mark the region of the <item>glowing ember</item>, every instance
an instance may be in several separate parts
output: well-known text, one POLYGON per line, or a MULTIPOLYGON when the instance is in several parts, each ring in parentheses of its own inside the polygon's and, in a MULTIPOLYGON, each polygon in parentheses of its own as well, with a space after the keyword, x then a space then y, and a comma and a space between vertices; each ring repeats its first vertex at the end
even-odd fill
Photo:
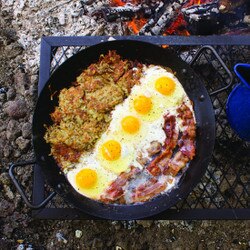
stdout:
POLYGON ((126 3, 121 0, 111 0, 110 3, 111 6, 124 6, 126 3))
POLYGON ((213 2, 213 0, 189 0, 191 1, 187 1, 184 5, 184 7, 189 7, 193 5, 197 5, 209 3, 213 2))
POLYGON ((187 26, 187 22, 185 21, 182 13, 177 16, 177 17, 166 30, 164 33, 164 34, 169 35, 175 34, 176 35, 189 35, 189 32, 184 28, 187 26))
POLYGON ((127 22, 127 25, 131 31, 135 34, 138 34, 141 28, 146 24, 147 20, 148 19, 143 18, 137 19, 138 18, 133 18, 132 21, 127 22))

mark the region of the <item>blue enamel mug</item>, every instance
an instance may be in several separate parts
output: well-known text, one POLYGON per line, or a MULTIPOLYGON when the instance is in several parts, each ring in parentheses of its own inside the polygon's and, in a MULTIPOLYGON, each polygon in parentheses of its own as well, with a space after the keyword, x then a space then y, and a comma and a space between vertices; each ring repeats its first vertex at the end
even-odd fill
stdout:
POLYGON ((230 125, 237 134, 241 138, 246 141, 250 141, 250 64, 239 63, 234 66, 234 70, 236 74, 239 78, 241 82, 233 89, 228 98, 226 107, 227 117, 230 125))

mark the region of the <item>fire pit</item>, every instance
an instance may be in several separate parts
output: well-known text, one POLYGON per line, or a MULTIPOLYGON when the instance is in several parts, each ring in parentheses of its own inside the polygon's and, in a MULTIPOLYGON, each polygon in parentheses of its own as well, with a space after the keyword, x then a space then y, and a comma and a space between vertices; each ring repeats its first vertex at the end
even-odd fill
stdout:
MULTIPOLYGON (((249 15, 249 4, 247 0, 234 1, 222 0, 171 0, 167 1, 129 0, 111 0, 109 5, 101 8, 91 13, 91 15, 102 16, 108 22, 113 22, 119 20, 123 21, 124 29, 128 28, 133 34, 146 35, 199 35, 218 34, 231 32, 239 32, 243 33, 249 31, 247 23, 243 22, 246 15, 249 15), (232 26, 234 30, 232 31, 232 26)), ((83 2, 83 9, 86 5, 83 2)))
MULTIPOLYGON (((230 128, 227 122, 225 111, 225 104, 232 85, 238 82, 232 75, 233 65, 239 61, 250 62, 250 41, 244 36, 186 37, 165 36, 138 36, 136 37, 70 37, 66 38, 58 37, 48 37, 42 39, 40 72, 39 91, 40 92, 51 73, 66 59, 73 54, 87 46, 111 39, 134 39, 146 41, 161 45, 166 46, 177 53, 181 59, 189 63, 193 68, 205 81, 214 107, 216 118, 216 143, 212 159, 205 175, 201 181, 187 199, 181 201, 174 207, 161 214, 154 217, 154 219, 249 219, 249 145, 244 142, 237 137, 230 128)), ((29 203, 27 197, 22 191, 16 182, 26 203, 31 207, 40 209, 32 212, 34 217, 38 218, 57 219, 71 219, 80 218, 85 219, 94 218, 73 208, 53 193, 49 195, 47 199, 43 200, 45 196, 49 194, 50 190, 42 176, 40 167, 32 162, 13 165, 13 168, 20 166, 34 165, 34 180, 32 193, 33 197, 32 203, 29 203)))

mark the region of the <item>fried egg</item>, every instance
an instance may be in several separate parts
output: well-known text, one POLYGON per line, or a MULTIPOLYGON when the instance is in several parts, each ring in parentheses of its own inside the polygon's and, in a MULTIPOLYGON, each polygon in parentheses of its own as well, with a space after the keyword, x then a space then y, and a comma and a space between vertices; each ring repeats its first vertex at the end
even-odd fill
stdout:
POLYGON ((133 155, 129 149, 127 144, 116 138, 111 138, 105 134, 100 140, 96 147, 96 151, 95 152, 99 165, 106 170, 118 175, 122 172, 126 171, 129 168, 133 155))
POLYGON ((96 200, 100 198, 100 196, 103 192, 111 183, 113 181, 118 177, 111 172, 107 171, 103 168, 102 169, 92 153, 81 157, 79 163, 75 165, 75 168, 67 172, 67 177, 69 181, 76 191, 83 195, 96 200))

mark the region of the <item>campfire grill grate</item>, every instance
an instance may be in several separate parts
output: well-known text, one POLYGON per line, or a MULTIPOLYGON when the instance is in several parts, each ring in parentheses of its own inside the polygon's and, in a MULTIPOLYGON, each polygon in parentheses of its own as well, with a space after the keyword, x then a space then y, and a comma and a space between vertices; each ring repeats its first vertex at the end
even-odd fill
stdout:
MULTIPOLYGON (((249 172, 249 145, 238 138, 233 132, 227 122, 226 117, 225 108, 227 97, 232 88, 226 88, 230 81, 230 72, 228 73, 213 52, 214 48, 228 69, 232 72, 233 66, 238 62, 250 63, 250 39, 244 36, 230 37, 217 36, 211 37, 152 37, 138 36, 136 37, 124 37, 126 39, 134 39, 147 41, 162 45, 168 44, 169 48, 177 53, 182 60, 192 64, 193 69, 204 79, 208 92, 212 93, 211 98, 214 108, 216 120, 216 139, 215 146, 212 158, 207 170, 201 181, 185 200, 181 201, 174 207, 152 218, 155 219, 250 219, 249 196, 249 189, 250 183, 249 172), (192 61, 196 53, 202 46, 206 44, 211 46, 205 46, 202 50, 199 57, 192 61), (220 89, 224 90, 219 93, 215 93, 220 89)), ((41 55, 39 85, 39 93, 52 72, 66 59, 77 52, 86 47, 109 39, 109 37, 43 37, 41 47, 41 55)), ((41 219, 92 219, 94 218, 75 209, 61 198, 57 195, 48 203, 46 207, 41 209, 32 211, 33 217, 41 219)), ((46 184, 45 180, 42 176, 40 167, 35 164, 34 169, 33 190, 32 195, 34 204, 41 202, 51 190, 46 184)), ((239 80, 235 77, 232 84, 233 86, 239 80)), ((116 39, 122 39, 123 37, 116 37, 116 39)))

